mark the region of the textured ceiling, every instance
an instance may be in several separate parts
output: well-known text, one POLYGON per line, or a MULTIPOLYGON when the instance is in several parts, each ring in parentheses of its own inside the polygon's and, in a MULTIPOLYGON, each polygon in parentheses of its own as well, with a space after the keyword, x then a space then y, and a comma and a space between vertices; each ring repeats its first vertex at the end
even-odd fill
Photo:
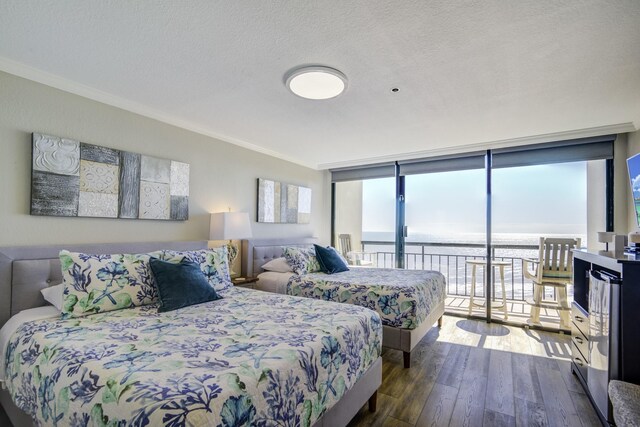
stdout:
POLYGON ((527 1, 409 1, 368 0, 354 1, 200 1, 148 0, 126 1, 82 0, 74 1, 0 0, 0 69, 29 78, 315 168, 319 168, 456 151, 556 137, 635 129, 640 123, 640 1, 531 0, 527 1), (302 64, 321 64, 339 69, 349 77, 348 89, 342 96, 326 101, 304 100, 287 92, 283 82, 285 73, 302 64))

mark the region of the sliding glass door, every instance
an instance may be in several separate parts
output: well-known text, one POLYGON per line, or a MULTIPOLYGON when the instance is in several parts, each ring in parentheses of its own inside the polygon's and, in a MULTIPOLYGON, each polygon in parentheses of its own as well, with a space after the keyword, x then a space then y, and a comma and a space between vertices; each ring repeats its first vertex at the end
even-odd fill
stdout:
MULTIPOLYGON (((448 306, 455 306, 462 309, 468 306, 472 284, 470 280, 474 260, 478 261, 484 259, 486 252, 486 190, 484 169, 467 170, 414 174, 405 176, 406 198, 406 218, 407 234, 405 246, 405 265, 407 269, 436 270, 443 273, 447 281, 448 306)), ((480 302, 484 295, 484 268, 476 263, 477 275, 476 302, 480 302)), ((479 305, 474 307, 473 314, 484 316, 484 309, 479 305)))
POLYGON ((395 264, 394 246, 395 242, 395 177, 386 177, 371 179, 339 182, 334 184, 334 243, 352 265, 392 268, 395 264))
MULTIPOLYGON (((531 310, 534 306, 534 286, 532 276, 539 264, 525 260, 538 261, 540 238, 558 238, 579 239, 581 246, 587 246, 588 217, 591 217, 591 226, 600 230, 606 230, 604 202, 605 160, 589 162, 585 161, 496 168, 492 171, 492 230, 493 253, 496 260, 503 265, 505 299, 507 303, 507 312, 513 316, 512 320, 518 322, 532 322, 531 310), (588 170, 601 185, 591 187, 591 198, 599 201, 590 209, 588 202, 588 170)), ((547 326, 558 323, 558 312, 553 306, 557 304, 559 288, 545 287, 541 300, 551 302, 540 307, 541 321, 536 318, 535 322, 547 326)), ((501 306, 503 291, 503 278, 497 275, 494 279, 494 300, 501 306)), ((500 308, 492 312, 492 318, 503 319, 505 314, 500 308)), ((561 263, 560 254, 549 253, 544 255, 552 261, 554 254, 561 263)), ((568 287, 569 306, 572 298, 572 286, 568 287)))

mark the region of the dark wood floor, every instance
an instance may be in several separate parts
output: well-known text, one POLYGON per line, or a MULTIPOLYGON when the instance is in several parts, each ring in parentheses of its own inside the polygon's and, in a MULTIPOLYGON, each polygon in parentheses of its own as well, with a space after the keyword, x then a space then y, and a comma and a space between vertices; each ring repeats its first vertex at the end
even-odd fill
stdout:
POLYGON ((570 372, 570 336, 446 316, 442 329, 433 328, 412 352, 412 368, 403 370, 401 351, 383 350, 383 382, 378 393, 378 407, 375 413, 369 413, 365 405, 348 426, 597 426, 601 425, 578 381, 570 372))

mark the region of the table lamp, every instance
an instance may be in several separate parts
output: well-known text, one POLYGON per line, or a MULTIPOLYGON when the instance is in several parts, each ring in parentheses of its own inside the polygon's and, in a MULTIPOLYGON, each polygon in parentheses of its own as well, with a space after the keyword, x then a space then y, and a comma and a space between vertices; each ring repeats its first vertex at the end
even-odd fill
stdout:
POLYGON ((210 240, 228 240, 227 247, 228 251, 230 275, 235 278, 236 274, 233 270, 233 263, 238 253, 238 247, 233 244, 232 240, 239 240, 253 237, 250 223, 249 214, 245 212, 221 212, 211 214, 210 227, 210 240))
POLYGON ((598 242, 601 243, 605 243, 605 251, 609 251, 609 243, 614 242, 615 237, 615 233, 613 232, 597 232, 598 242))

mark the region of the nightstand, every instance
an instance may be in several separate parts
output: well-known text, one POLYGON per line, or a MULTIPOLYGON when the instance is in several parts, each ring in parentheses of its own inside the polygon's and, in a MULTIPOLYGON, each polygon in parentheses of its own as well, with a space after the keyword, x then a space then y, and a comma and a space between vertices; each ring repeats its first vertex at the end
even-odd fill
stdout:
POLYGON ((255 289, 255 282, 259 281, 257 277, 240 277, 238 278, 232 279, 232 283, 236 286, 252 289, 255 289))

